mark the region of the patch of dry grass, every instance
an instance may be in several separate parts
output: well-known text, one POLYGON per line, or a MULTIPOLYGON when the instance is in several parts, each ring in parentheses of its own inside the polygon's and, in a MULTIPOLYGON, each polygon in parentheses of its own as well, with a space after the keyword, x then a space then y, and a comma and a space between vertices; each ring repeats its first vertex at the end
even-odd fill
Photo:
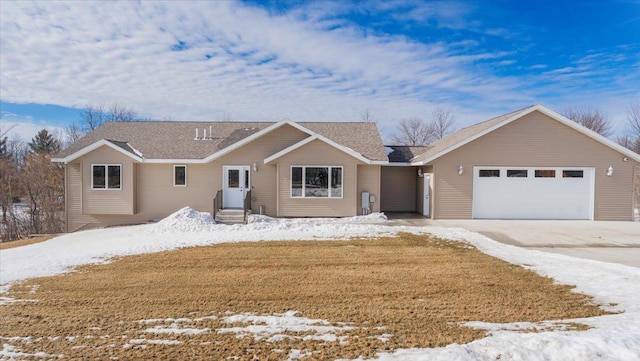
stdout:
POLYGON ((484 332, 459 326, 464 321, 506 322, 551 320, 601 315, 605 312, 590 302, 590 297, 571 292, 571 287, 555 285, 552 279, 540 277, 533 272, 486 255, 465 244, 407 234, 400 237, 374 240, 245 243, 208 246, 147 255, 125 257, 109 264, 84 267, 72 274, 31 280, 13 288, 8 296, 40 300, 36 302, 15 303, 0 307, 0 333, 1 337, 32 336, 30 342, 13 340, 9 342, 25 352, 43 352, 68 358, 173 359, 223 359, 234 355, 241 359, 282 360, 293 349, 310 351, 309 359, 356 358, 398 348, 443 346, 454 342, 466 343, 484 336, 484 332), (323 342, 290 338, 272 343, 250 337, 239 339, 233 334, 219 334, 216 330, 230 325, 220 321, 225 312, 267 314, 282 313, 290 310, 301 311, 301 316, 328 320, 336 325, 342 321, 356 328, 338 334, 347 337, 347 343, 323 342), (138 320, 169 317, 189 317, 181 326, 212 330, 198 335, 154 335, 143 331, 151 326, 138 320), (177 345, 148 344, 149 340, 179 340, 177 345), (383 334, 392 334, 386 343, 376 338, 383 334), (196 321, 192 319, 212 315, 218 318, 196 321))
POLYGON ((47 235, 45 236, 41 236, 28 238, 12 241, 0 242, 0 250, 14 248, 37 243, 43 242, 57 236, 58 235, 47 235))

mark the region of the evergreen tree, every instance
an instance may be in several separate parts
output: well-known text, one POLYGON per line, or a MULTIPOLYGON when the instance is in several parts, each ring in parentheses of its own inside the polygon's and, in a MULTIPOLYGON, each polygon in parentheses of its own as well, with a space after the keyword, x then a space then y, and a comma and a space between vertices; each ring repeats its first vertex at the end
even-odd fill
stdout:
POLYGON ((32 153, 39 154, 51 154, 59 152, 61 148, 61 144, 59 140, 54 137, 47 129, 41 129, 36 135, 28 145, 32 153))

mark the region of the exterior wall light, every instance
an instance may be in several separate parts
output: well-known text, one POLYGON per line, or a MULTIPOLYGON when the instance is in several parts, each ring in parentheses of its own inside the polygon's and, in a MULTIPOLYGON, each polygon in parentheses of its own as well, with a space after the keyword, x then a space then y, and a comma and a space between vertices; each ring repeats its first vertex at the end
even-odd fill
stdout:
POLYGON ((459 165, 458 170, 458 174, 461 175, 463 174, 464 170, 464 169, 463 165, 459 165))
POLYGON ((420 168, 418 168, 418 177, 423 177, 423 170, 420 168))
POLYGON ((607 171, 606 176, 610 176, 609 177, 613 175, 613 167, 611 166, 610 165, 607 171))
POLYGON ((258 167, 255 161, 252 166, 253 171, 256 172, 258 171, 258 167))

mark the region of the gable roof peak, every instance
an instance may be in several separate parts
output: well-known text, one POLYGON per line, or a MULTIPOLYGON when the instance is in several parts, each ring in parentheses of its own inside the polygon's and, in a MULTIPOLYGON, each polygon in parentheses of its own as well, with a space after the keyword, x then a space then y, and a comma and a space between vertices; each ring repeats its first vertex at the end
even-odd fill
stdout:
POLYGON ((535 111, 538 111, 552 119, 563 124, 628 157, 640 162, 640 155, 573 121, 549 108, 541 104, 535 104, 523 108, 491 119, 462 129, 454 133, 431 144, 431 148, 422 154, 411 159, 412 164, 417 165, 424 165, 468 143, 531 113, 535 111))

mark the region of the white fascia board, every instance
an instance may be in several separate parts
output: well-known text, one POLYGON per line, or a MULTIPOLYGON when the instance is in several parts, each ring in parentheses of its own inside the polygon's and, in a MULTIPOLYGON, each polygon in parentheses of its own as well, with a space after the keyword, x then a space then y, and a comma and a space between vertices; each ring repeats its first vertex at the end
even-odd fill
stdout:
POLYGON ((412 167, 417 165, 412 163, 406 162, 387 162, 388 163, 383 165, 387 166, 392 167, 412 167))
POLYGON ((133 159, 138 162, 143 162, 142 158, 127 151, 115 145, 109 141, 104 139, 102 139, 85 147, 63 158, 52 158, 52 162, 60 162, 65 164, 83 156, 103 146, 107 146, 133 159))
POLYGON ((476 134, 433 155, 421 161, 413 162, 410 164, 417 166, 421 166, 427 164, 432 161, 444 155, 469 143, 474 140, 479 138, 501 127, 508 124, 521 117, 534 111, 540 105, 529 107, 529 108, 522 112, 518 113, 511 117, 481 132, 476 134))
POLYGON ((640 155, 618 144, 587 128, 540 104, 538 104, 528 108, 501 122, 481 132, 458 143, 436 154, 421 161, 412 162, 412 165, 420 166, 428 163, 464 145, 489 133, 535 111, 539 111, 557 121, 599 142, 604 145, 617 151, 640 163, 640 155))
POLYGON ((308 129, 292 121, 285 119, 270 126, 254 134, 219 151, 203 159, 203 163, 210 162, 227 154, 269 133, 285 125, 289 125, 309 135, 313 135, 314 133, 308 129))
POLYGON ((145 159, 143 163, 154 164, 202 164, 206 163, 205 160, 201 159, 145 159))
POLYGON ((315 134, 282 150, 276 153, 271 156, 264 159, 264 163, 267 164, 297 149, 315 140, 318 140, 323 142, 367 164, 371 164, 371 160, 370 160, 358 153, 347 147, 345 147, 319 134, 315 134))
POLYGON ((626 148, 594 131, 575 122, 552 110, 541 105, 536 105, 535 109, 552 118, 583 134, 620 153, 627 156, 635 161, 640 162, 640 155, 626 148))

